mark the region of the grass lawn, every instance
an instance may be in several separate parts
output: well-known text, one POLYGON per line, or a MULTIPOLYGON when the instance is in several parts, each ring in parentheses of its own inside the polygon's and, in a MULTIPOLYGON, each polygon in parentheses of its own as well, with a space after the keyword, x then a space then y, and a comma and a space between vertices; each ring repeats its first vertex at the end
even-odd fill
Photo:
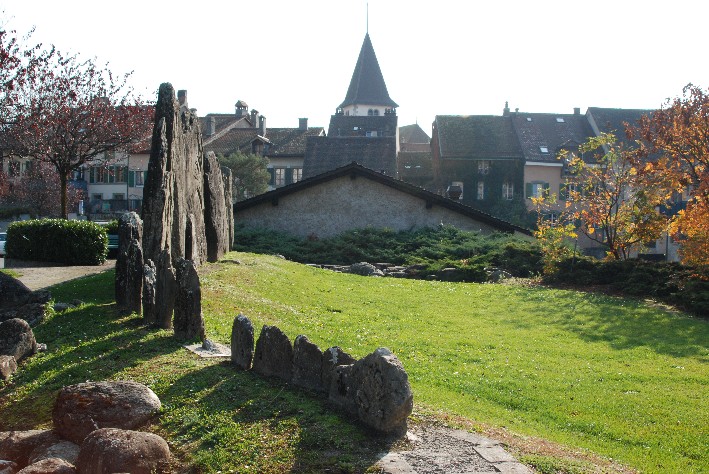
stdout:
MULTIPOLYGON (((361 277, 327 272, 272 257, 237 253, 228 255, 242 264, 226 262, 202 268, 203 307, 209 338, 228 344, 233 319, 240 311, 251 318, 257 330, 263 324, 276 324, 292 338, 303 333, 322 348, 338 345, 358 358, 383 345, 391 349, 403 362, 414 390, 416 410, 465 418, 481 426, 505 427, 509 432, 544 439, 646 472, 709 472, 709 418, 706 401, 709 397, 709 323, 636 301, 539 287, 450 283, 361 277)), ((362 471, 372 464, 383 440, 370 440, 365 431, 330 412, 322 401, 285 385, 231 369, 226 363, 196 359, 174 342, 169 332, 143 329, 137 316, 117 317, 112 300, 113 281, 112 272, 59 286, 52 291, 57 300, 84 299, 86 306, 53 317, 35 330, 38 341, 49 344, 49 351, 32 358, 9 383, 0 385, 0 430, 49 426, 52 400, 60 386, 90 379, 133 379, 150 385, 164 403, 163 413, 151 430, 165 436, 182 461, 203 472, 319 472, 326 467, 335 472, 362 471)))

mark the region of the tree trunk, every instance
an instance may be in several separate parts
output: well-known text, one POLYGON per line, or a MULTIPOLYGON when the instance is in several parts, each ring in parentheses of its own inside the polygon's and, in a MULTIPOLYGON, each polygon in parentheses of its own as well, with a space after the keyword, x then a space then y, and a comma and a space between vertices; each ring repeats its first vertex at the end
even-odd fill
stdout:
POLYGON ((67 204, 67 185, 68 181, 66 173, 60 172, 59 175, 60 180, 60 184, 61 214, 64 219, 68 219, 67 204))

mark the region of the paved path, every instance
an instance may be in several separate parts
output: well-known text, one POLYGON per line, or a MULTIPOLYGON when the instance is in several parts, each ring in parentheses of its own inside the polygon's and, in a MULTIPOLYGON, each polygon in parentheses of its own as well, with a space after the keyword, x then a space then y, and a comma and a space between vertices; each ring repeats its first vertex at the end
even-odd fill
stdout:
POLYGON ((107 260, 103 265, 91 266, 64 266, 56 264, 49 266, 45 263, 21 261, 0 258, 0 268, 7 268, 12 270, 20 275, 18 279, 32 290, 43 289, 53 285, 81 277, 98 273, 111 269, 115 267, 115 260, 107 260))

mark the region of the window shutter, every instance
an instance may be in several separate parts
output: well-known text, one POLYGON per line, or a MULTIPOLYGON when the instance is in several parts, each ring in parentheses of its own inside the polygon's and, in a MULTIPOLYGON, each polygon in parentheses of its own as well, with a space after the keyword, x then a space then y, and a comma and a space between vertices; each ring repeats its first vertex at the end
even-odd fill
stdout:
POLYGON ((293 169, 286 169, 285 174, 285 185, 290 184, 294 181, 292 179, 293 169))
POLYGON ((525 186, 525 192, 526 198, 530 198, 532 197, 533 189, 532 183, 526 183, 525 186))
POLYGON ((268 171, 270 175, 269 185, 274 186, 275 184, 275 169, 273 168, 268 168, 268 171))
POLYGON ((95 181, 95 168, 91 167, 90 169, 89 167, 89 183, 94 183, 95 181))
POLYGON ((128 174, 128 183, 129 187, 134 187, 135 185, 135 171, 129 171, 128 174))
POLYGON ((559 199, 564 201, 567 200, 567 186, 563 183, 561 183, 559 187, 559 199))

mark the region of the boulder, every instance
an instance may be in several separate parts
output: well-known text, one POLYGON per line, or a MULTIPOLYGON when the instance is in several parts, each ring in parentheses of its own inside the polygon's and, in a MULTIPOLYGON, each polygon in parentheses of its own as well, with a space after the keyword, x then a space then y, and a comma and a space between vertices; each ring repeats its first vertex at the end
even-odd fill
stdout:
POLYGON ((100 428, 111 428, 134 429, 144 424, 159 411, 161 404, 154 392, 146 386, 132 381, 106 381, 102 382, 88 382, 64 387, 60 390, 52 412, 55 431, 62 437, 79 445, 89 433, 100 428))
POLYGON ((33 451, 39 447, 54 444, 61 441, 58 435, 54 431, 48 430, 29 430, 27 431, 14 431, 0 432, 0 459, 12 461, 19 467, 27 466, 29 458, 33 451))
POLYGON ((78 472, 83 473, 115 473, 148 474, 163 472, 169 472, 170 454, 169 446, 164 439, 155 434, 114 428, 102 428, 94 431, 87 436, 81 445, 79 456, 76 465, 78 472))
POLYGON ((32 451, 28 458, 28 463, 31 465, 44 459, 55 458, 59 458, 64 460, 73 465, 75 464, 79 453, 79 446, 71 441, 62 440, 54 443, 46 443, 38 446, 32 451))
POLYGON ((0 323, 8 320, 17 318, 25 320, 30 326, 35 327, 44 321, 47 311, 47 303, 27 303, 16 307, 0 310, 0 323))
POLYGON ((321 383, 324 390, 327 391, 330 389, 333 376, 336 367, 344 365, 351 365, 357 360, 337 346, 326 349, 322 354, 322 362, 321 383))
POLYGON ((254 329, 250 320, 241 313, 235 319, 232 327, 231 340, 231 360, 233 365, 243 370, 249 370, 252 366, 254 350, 254 329))
POLYGON ((16 474, 16 473, 19 469, 18 465, 14 462, 6 460, 0 460, 0 474, 16 474))
POLYGON ((385 348, 380 348, 371 354, 353 364, 351 375, 357 390, 353 393, 358 418, 366 425, 380 432, 398 435, 406 434, 407 418, 411 413, 413 408, 413 395, 408 381, 408 377, 401 363, 395 355, 385 348))
POLYGON ((293 349, 293 367, 292 382, 296 385, 308 389, 320 392, 324 391, 322 380, 322 372, 323 354, 316 344, 312 343, 305 335, 300 335, 295 338, 293 349))
POLYGON ((32 290, 31 290, 19 280, 5 273, 0 272, 0 309, 10 308, 26 304, 29 300, 32 290))
POLYGON ((64 459, 55 457, 53 458, 47 458, 31 464, 17 472, 17 474, 76 474, 77 472, 73 464, 70 463, 64 459))
POLYGON ((18 361, 37 352, 37 344, 31 328, 27 321, 18 318, 14 318, 0 323, 0 355, 5 355, 14 356, 15 360, 18 361))
POLYGON ((265 376, 274 376, 282 379, 286 381, 290 381, 292 377, 293 349, 289 339, 278 327, 264 325, 262 329, 255 348, 253 366, 253 370, 258 373, 265 376))
POLYGON ((363 276, 384 276, 384 273, 375 266, 369 263, 365 262, 361 262, 350 265, 348 269, 349 273, 355 274, 363 276))
POLYGON ((227 211, 228 206, 225 200, 224 182, 221 170, 214 152, 205 152, 204 161, 204 213, 205 217, 204 221, 207 249, 207 261, 216 262, 230 250, 227 211))
POLYGON ((8 355, 0 355, 0 379, 5 380, 9 380, 10 376, 16 372, 17 368, 17 364, 14 356, 8 355))
POLYGON ((178 258, 175 263, 177 280, 177 294, 174 311, 174 334, 176 338, 182 340, 205 339, 205 330, 201 307, 201 293, 200 282, 194 261, 178 258))

